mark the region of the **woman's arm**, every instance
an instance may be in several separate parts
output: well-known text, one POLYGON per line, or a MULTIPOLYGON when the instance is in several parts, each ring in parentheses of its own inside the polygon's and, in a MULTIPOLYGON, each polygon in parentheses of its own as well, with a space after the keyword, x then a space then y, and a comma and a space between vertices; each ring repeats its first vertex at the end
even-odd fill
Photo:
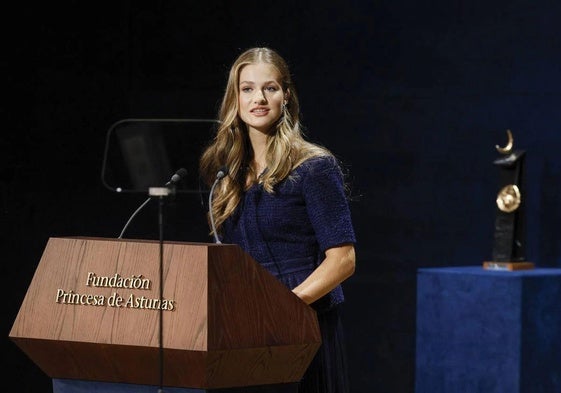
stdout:
POLYGON ((298 286, 293 289, 293 292, 307 304, 311 304, 325 295, 353 274, 355 270, 355 250, 353 244, 345 244, 340 246, 328 249, 325 253, 325 258, 319 266, 298 286))

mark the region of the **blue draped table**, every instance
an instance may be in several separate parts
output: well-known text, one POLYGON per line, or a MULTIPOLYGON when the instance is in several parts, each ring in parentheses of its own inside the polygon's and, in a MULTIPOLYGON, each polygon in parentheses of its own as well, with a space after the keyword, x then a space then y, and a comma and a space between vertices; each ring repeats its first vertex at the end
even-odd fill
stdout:
POLYGON ((417 278, 417 313, 415 393, 548 393, 561 392, 561 269, 546 268, 518 271, 498 271, 486 270, 479 266, 418 269, 417 278))

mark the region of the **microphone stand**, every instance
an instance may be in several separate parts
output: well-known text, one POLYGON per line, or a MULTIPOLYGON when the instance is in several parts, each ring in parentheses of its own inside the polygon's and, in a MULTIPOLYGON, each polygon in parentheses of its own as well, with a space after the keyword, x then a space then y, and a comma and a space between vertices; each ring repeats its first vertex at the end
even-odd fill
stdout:
POLYGON ((211 225, 212 230, 216 245, 217 244, 222 244, 218 236, 214 220, 214 214, 213 216, 212 206, 213 196, 214 190, 218 183, 228 174, 228 169, 225 165, 218 170, 215 180, 210 190, 208 199, 209 213, 211 225))
POLYGON ((163 334, 163 310, 162 306, 164 293, 163 289, 164 283, 163 277, 164 275, 163 260, 164 252, 163 254, 164 238, 164 198, 173 193, 173 190, 167 187, 151 187, 148 194, 152 197, 158 197, 159 202, 158 207, 159 242, 159 321, 158 325, 159 333, 158 347, 159 351, 158 355, 159 363, 159 386, 158 393, 164 393, 163 387, 164 383, 164 357, 163 334))
POLYGON ((164 230, 164 198, 175 193, 175 186, 187 173, 186 168, 180 168, 163 187, 149 187, 149 197, 136 209, 127 222, 121 232, 118 238, 121 239, 127 228, 134 218, 151 199, 158 196, 159 202, 158 216, 159 232, 159 321, 158 325, 159 333, 158 344, 159 352, 158 356, 159 360, 159 386, 158 393, 164 393, 163 387, 164 383, 164 358, 163 335, 163 292, 164 283, 163 276, 163 248, 164 238, 163 234, 164 230))

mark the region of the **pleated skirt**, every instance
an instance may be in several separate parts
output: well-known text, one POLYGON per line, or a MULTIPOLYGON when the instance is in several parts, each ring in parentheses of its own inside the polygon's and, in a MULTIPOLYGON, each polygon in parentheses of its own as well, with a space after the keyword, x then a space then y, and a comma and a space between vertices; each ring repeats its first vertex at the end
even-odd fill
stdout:
POLYGON ((318 319, 322 340, 322 344, 303 377, 300 383, 298 393, 349 393, 349 383, 347 358, 344 333, 340 313, 341 304, 328 310, 318 314, 318 319))

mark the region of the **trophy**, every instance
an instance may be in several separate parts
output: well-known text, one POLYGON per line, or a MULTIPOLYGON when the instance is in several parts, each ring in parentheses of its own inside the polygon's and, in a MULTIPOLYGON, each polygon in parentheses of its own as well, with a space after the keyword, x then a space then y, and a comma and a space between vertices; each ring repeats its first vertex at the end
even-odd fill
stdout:
POLYGON ((496 199, 496 210, 494 238, 492 257, 492 261, 483 262, 483 268, 491 270, 513 270, 534 269, 534 264, 525 260, 525 215, 524 174, 524 166, 525 150, 513 150, 514 142, 512 132, 507 129, 508 142, 505 147, 495 146, 501 156, 492 163, 499 168, 499 180, 498 193, 496 199))

